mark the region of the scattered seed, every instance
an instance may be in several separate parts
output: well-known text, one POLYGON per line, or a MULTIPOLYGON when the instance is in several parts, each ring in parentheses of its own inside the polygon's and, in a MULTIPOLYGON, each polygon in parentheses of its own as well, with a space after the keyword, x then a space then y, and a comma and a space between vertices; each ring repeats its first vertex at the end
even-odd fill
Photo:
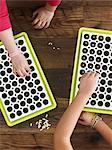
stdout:
POLYGON ((48 42, 48 45, 51 46, 54 44, 52 42, 48 42))
POLYGON ((32 123, 29 124, 31 128, 33 125, 32 123))

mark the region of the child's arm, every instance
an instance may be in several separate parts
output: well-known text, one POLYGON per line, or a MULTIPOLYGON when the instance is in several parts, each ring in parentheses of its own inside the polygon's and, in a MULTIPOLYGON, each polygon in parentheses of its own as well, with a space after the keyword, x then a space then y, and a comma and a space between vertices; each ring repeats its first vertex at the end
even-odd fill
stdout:
POLYGON ((73 150, 72 146, 70 142, 70 138, 73 131, 75 127, 79 117, 87 101, 96 88, 99 76, 99 74, 90 72, 86 74, 81 78, 80 86, 79 90, 75 99, 65 112, 57 126, 55 133, 54 140, 54 144, 55 150, 73 150))
MULTIPOLYGON (((95 126, 94 128, 101 134, 108 143, 112 146, 112 129, 108 127, 106 123, 102 120, 99 120, 95 126)), ((90 126, 92 125, 92 119, 93 119, 95 115, 96 114, 92 113, 83 112, 80 117, 79 123, 83 125, 90 126)))
POLYGON ((47 3, 45 7, 42 7, 36 10, 33 14, 33 20, 32 24, 36 30, 37 29, 48 28, 52 19, 54 15, 54 13, 56 9, 61 2, 61 0, 47 0, 47 3))
POLYGON ((0 0, 0 40, 2 41, 6 48, 11 58, 11 59, 13 66, 13 70, 15 74, 17 73, 18 75, 23 76, 27 76, 30 74, 28 73, 26 72, 30 72, 30 69, 27 62, 25 58, 20 52, 18 48, 15 43, 13 36, 12 30, 10 22, 7 8, 6 3, 6 1, 4 0, 0 0))

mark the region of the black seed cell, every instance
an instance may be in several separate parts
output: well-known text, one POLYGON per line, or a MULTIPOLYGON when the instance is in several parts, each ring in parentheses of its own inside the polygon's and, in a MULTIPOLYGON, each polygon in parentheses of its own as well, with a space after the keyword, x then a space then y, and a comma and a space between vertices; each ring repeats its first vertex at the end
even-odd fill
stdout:
POLYGON ((96 92, 95 94, 94 92, 92 95, 92 98, 96 98, 97 96, 96 92))
POLYGON ((37 76, 36 72, 35 74, 34 72, 32 75, 33 78, 36 78, 37 76))
POLYGON ((95 52, 94 48, 93 50, 92 48, 90 51, 90 54, 94 54, 95 52))
POLYGON ((23 115, 22 114, 22 113, 19 109, 17 112, 18 117, 19 116, 23 115))
POLYGON ((84 41, 83 44, 84 46, 88 46, 89 45, 88 41, 84 41))
POLYGON ((85 70, 80 70, 80 74, 83 75, 85 72, 85 70))
POLYGON ((25 79, 28 81, 31 79, 30 76, 26 76, 25 79))
POLYGON ((0 92, 3 92, 4 91, 4 87, 0 87, 0 92))
POLYGON ((93 64, 91 63, 89 63, 88 66, 88 68, 92 69, 93 68, 93 64))
POLYGON ((99 94, 99 98, 102 99, 104 98, 104 95, 103 94, 99 94))
POLYGON ((82 68, 86 67, 86 63, 82 62, 81 65, 82 68))
POLYGON ((10 84, 6 84, 6 89, 10 89, 11 87, 11 85, 10 84))
POLYGON ((106 77, 108 75, 104 72, 102 72, 101 75, 102 77, 106 77))
POLYGON ((104 87, 100 87, 100 91, 103 92, 105 91, 105 88, 104 87))
POLYGON ((6 58, 6 55, 2 55, 2 59, 5 60, 6 60, 7 56, 6 58))
POLYGON ((88 49, 84 48, 83 48, 82 52, 85 53, 89 52, 88 51, 88 49))
POLYGON ((16 98, 14 97, 12 97, 11 100, 12 102, 16 102, 16 98))
POLYGON ((7 96, 6 92, 5 94, 4 92, 2 95, 3 98, 6 98, 7 96))
POLYGON ((109 56, 109 52, 107 51, 105 51, 104 54, 105 56, 109 56))
POLYGON ((103 36, 99 36, 98 40, 99 39, 101 41, 105 40, 104 39, 104 37, 103 36))
POLYGON ((99 49, 97 52, 98 55, 101 55, 102 53, 101 49, 100 51, 99 49))
POLYGON ((26 85, 23 85, 21 86, 22 90, 26 90, 27 86, 26 88, 26 85))
POLYGON ((41 93, 40 96, 41 98, 45 98, 46 94, 45 96, 45 93, 41 93))
POLYGON ((18 96, 19 101, 20 100, 24 97, 20 94, 18 96))
POLYGON ((95 47, 96 45, 96 43, 94 42, 92 42, 90 43, 91 47, 95 47))
POLYGON ((102 48, 103 46, 103 44, 102 43, 98 43, 97 47, 98 45, 98 48, 102 48))
POLYGON ((97 62, 101 62, 101 58, 99 57, 97 57, 96 60, 97 62))
POLYGON ((103 61, 104 63, 108 63, 108 59, 106 58, 104 58, 103 61))
POLYGON ((5 100, 4 104, 5 102, 5 105, 9 105, 10 103, 10 101, 9 100, 5 100))
POLYGON ((38 96, 34 96, 34 100, 36 101, 40 99, 39 98, 38 96))
POLYGON ((32 94, 35 94, 36 92, 35 88, 34 90, 33 88, 31 91, 32 94))
POLYGON ((110 43, 111 39, 110 37, 106 37, 105 39, 108 43, 109 41, 110 43))
POLYGON ((12 107, 8 107, 7 110, 9 112, 13 111, 12 110, 12 107))
POLYGON ((105 48, 108 49, 110 49, 110 45, 109 44, 105 44, 105 48))
POLYGON ((26 53, 23 55, 27 58, 30 56, 28 55, 30 54, 26 53))
POLYGON ((0 82, 0 86, 2 84, 1 80, 0 82))
POLYGON ((22 78, 20 78, 19 81, 19 83, 24 83, 24 79, 22 78))
POLYGON ((30 107, 31 110, 34 110, 35 108, 34 104, 33 106, 32 104, 30 107))
POLYGON ((39 109, 42 105, 39 101, 36 105, 39 109))
POLYGON ((112 73, 111 73, 108 75, 110 79, 111 77, 112 79, 112 73))
POLYGON ((20 91, 19 87, 18 89, 17 87, 15 90, 16 93, 19 93, 20 91))
POLYGON ((109 86, 112 86, 112 80, 109 80, 108 83, 109 86))
POLYGON ((95 67, 96 69, 100 69, 100 65, 98 64, 96 64, 95 67))
POLYGON ((19 45, 23 45, 24 41, 23 40, 19 40, 18 43, 19 45))
POLYGON ((42 86, 40 86, 36 89, 39 91, 42 91, 43 90, 42 86))
POLYGON ((30 66, 31 71, 34 71, 36 69, 32 66, 30 66))
POLYGON ((29 59, 27 60, 29 65, 33 62, 29 59))
POLYGON ((111 67, 110 65, 109 70, 112 71, 112 66, 111 67))
POLYGON ((98 104, 98 106, 103 106, 103 102, 101 101, 99 101, 98 104))
POLYGON ((32 99, 30 98, 28 98, 27 101, 28 104, 32 103, 32 99))
POLYGON ((90 56, 89 59, 89 61, 94 61, 94 57, 92 56, 90 56))
POLYGON ((96 40, 97 39, 97 35, 92 35, 91 38, 92 40, 96 40))
POLYGON ((91 105, 95 105, 96 103, 95 99, 94 101, 93 99, 91 102, 91 105))
POLYGON ((46 105, 48 104, 48 100, 46 98, 44 101, 43 99, 43 104, 46 105))
POLYGON ((3 77, 5 75, 5 71, 1 71, 0 73, 3 77))
POLYGON ((112 64, 112 58, 110 61, 110 64, 112 64))
POLYGON ((103 86, 106 82, 103 78, 100 82, 103 86))
POLYGON ((111 96, 110 95, 106 95, 106 99, 109 100, 111 100, 111 96))
POLYGON ((5 61, 4 64, 5 66, 9 66, 9 62, 7 61, 5 61))
POLYGON ((12 81, 15 77, 12 73, 9 77, 12 81))
POLYGON ((13 81, 12 84, 12 86, 17 86, 17 82, 15 81, 13 81))
POLYGON ((30 96, 29 95, 29 92, 25 92, 24 95, 26 97, 30 96))
POLYGON ((31 82, 29 82, 28 85, 29 87, 33 87, 33 83, 31 82))
POLYGON ((84 37, 85 39, 89 39, 89 34, 85 34, 84 37))
POLYGON ((3 53, 4 51, 4 49, 2 48, 0 48, 0 53, 3 53))
POLYGON ((29 112, 28 111, 28 108, 24 108, 23 111, 25 113, 29 112))
POLYGON ((9 91, 8 93, 11 97, 13 95, 13 91, 9 91))
POLYGON ((3 79, 4 82, 7 82, 8 80, 7 76, 6 78, 5 76, 3 79))
POLYGON ((15 114, 13 113, 11 113, 10 116, 10 118, 13 118, 11 119, 15 118, 15 114))
POLYGON ((23 101, 21 101, 20 104, 21 106, 25 106, 25 102, 23 101))
POLYGON ((1 63, 0 65, 0 69, 4 68, 3 67, 1 63))
POLYGON ((24 52, 26 51, 26 47, 24 46, 20 49, 24 52))
POLYGON ((107 88, 107 92, 110 93, 112 92, 112 88, 107 88))
POLYGON ((106 102, 105 105, 106 107, 110 107, 110 103, 108 102, 106 102))
POLYGON ((10 69, 9 67, 7 70, 8 73, 11 73, 12 71, 11 67, 10 69))
POLYGON ((107 70, 107 66, 105 65, 103 65, 102 68, 103 70, 107 70))
POLYGON ((35 80, 35 84, 37 85, 40 84, 40 80, 36 79, 38 80, 35 80))
POLYGON ((19 107, 18 103, 17 105, 16 103, 14 106, 15 109, 18 109, 19 107))

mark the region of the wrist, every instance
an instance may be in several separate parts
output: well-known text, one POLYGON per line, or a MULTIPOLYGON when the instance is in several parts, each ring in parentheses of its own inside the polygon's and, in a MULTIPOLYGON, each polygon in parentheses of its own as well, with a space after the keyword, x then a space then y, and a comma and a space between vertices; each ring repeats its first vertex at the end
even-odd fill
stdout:
POLYGON ((80 89, 77 94, 78 97, 82 97, 80 98, 84 100, 82 101, 87 101, 89 99, 89 95, 85 93, 80 92, 80 89))
POLYGON ((51 5, 47 3, 45 7, 46 10, 50 12, 54 13, 57 7, 58 6, 51 6, 51 5))

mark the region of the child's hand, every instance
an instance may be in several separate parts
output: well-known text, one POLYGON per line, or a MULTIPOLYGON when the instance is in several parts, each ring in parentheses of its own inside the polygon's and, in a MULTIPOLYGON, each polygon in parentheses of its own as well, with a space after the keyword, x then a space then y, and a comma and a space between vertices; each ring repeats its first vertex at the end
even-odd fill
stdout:
POLYGON ((13 66, 13 70, 14 74, 18 74, 18 75, 23 77, 24 76, 29 76, 30 71, 31 72, 28 64, 26 59, 25 59, 24 55, 19 52, 18 54, 11 58, 12 64, 13 66))
POLYGON ((54 15, 54 12, 51 12, 44 7, 37 9, 33 14, 33 20, 34 18, 32 25, 33 23, 34 28, 37 29, 48 28, 52 19, 54 15))
POLYGON ((81 125, 91 126, 91 122, 93 118, 95 115, 94 113, 82 112, 82 113, 79 119, 78 123, 83 124, 81 125))
POLYGON ((95 90, 97 86, 99 77, 100 76, 99 73, 93 72, 88 72, 86 73, 82 76, 82 77, 80 81, 79 93, 84 96, 89 98, 95 90))

